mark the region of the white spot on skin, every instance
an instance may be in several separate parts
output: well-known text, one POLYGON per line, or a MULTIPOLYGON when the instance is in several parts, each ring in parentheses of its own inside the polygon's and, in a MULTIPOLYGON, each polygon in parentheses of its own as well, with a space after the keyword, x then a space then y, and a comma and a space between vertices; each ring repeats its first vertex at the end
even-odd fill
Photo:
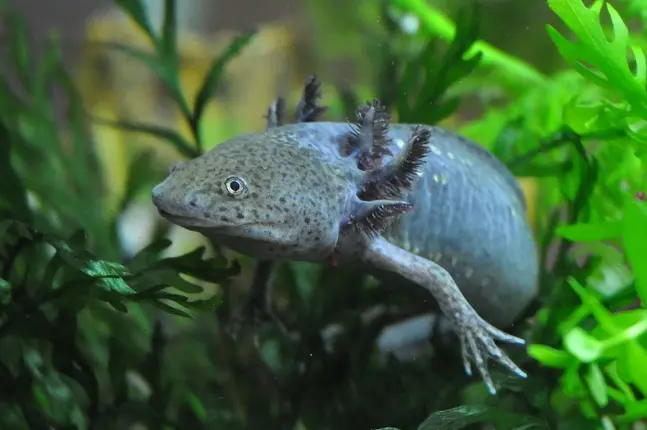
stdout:
POLYGON ((416 247, 415 246, 411 252, 417 255, 419 255, 420 251, 420 249, 416 247))
POLYGON ((469 279, 473 274, 473 269, 471 267, 467 267, 469 268, 466 268, 464 275, 466 279, 469 279))
POLYGON ((440 181, 443 185, 447 184, 447 178, 445 176, 441 176, 441 181, 440 181))
POLYGON ((450 160, 454 160, 454 158, 455 158, 453 153, 449 152, 447 152, 446 156, 447 154, 447 156, 450 160))
POLYGON ((436 174, 433 175, 433 179, 437 184, 440 180, 440 179, 438 175, 436 174))
POLYGON ((434 153, 436 155, 442 155, 442 154, 439 148, 434 145, 429 145, 429 147, 430 151, 434 153))
POLYGON ((401 149, 404 147, 405 143, 402 139, 398 139, 396 140, 395 141, 396 145, 401 149))

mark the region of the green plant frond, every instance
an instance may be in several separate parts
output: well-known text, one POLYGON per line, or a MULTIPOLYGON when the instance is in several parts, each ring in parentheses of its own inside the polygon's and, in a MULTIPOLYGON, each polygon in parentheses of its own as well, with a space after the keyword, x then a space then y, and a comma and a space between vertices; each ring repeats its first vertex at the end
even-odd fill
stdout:
POLYGON ((610 4, 598 0, 591 7, 586 7, 581 0, 549 0, 548 5, 557 14, 573 33, 577 40, 572 41, 563 36, 553 26, 548 26, 548 32, 564 59, 586 78, 629 102, 638 115, 647 116, 647 93, 644 68, 645 58, 643 50, 631 44, 628 28, 614 7, 610 4), (600 20, 604 4, 611 20, 613 32, 611 40, 608 39, 600 20), (627 54, 633 52, 636 64, 636 72, 632 71, 627 54))

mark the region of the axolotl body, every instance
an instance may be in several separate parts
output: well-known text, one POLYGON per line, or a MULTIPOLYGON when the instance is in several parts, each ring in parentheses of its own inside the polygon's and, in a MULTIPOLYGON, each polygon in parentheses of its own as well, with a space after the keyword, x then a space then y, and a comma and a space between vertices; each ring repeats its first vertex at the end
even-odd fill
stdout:
POLYGON ((495 340, 520 344, 525 342, 500 330, 514 321, 535 296, 538 272, 538 261, 532 232, 526 217, 525 198, 515 178, 501 162, 482 147, 454 133, 430 125, 388 124, 388 116, 377 100, 358 109, 357 124, 316 121, 325 108, 318 106, 318 82, 312 78, 307 84, 292 123, 286 125, 282 99, 277 99, 268 112, 268 125, 265 131, 241 135, 222 143, 197 158, 174 165, 166 179, 153 189, 153 201, 162 216, 185 228, 202 233, 213 242, 263 261, 294 260, 361 265, 366 271, 384 279, 400 279, 429 291, 460 338, 464 367, 469 374, 473 361, 491 392, 496 392, 485 362, 489 356, 522 377, 526 375, 495 345, 495 340))

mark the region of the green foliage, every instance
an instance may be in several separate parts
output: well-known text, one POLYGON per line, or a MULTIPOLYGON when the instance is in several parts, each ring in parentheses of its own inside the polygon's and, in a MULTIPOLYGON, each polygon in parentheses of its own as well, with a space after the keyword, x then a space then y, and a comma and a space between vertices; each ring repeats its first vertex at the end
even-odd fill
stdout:
MULTIPOLYGON (((33 63, 25 23, 12 14, 5 49, 13 70, 0 83, 0 382, 0 428, 113 429, 141 425, 151 429, 427 429, 462 429, 490 423, 496 429, 589 428, 628 429, 633 422, 646 419, 647 298, 647 227, 645 150, 646 88, 645 34, 630 33, 622 15, 636 17, 647 26, 645 2, 585 5, 581 0, 547 0, 548 6, 561 25, 548 26, 547 34, 564 61, 564 67, 549 76, 480 39, 484 11, 464 8, 454 22, 422 0, 362 2, 365 14, 366 44, 373 81, 356 83, 382 100, 402 122, 448 123, 494 152, 519 176, 534 178, 540 189, 534 217, 542 265, 538 299, 513 329, 531 342, 527 352, 512 356, 530 375, 523 381, 492 369, 500 395, 490 397, 479 380, 465 376, 453 352, 435 348, 431 357, 406 363, 375 352, 376 341, 384 326, 427 309, 419 299, 381 289, 352 269, 324 270, 318 265, 287 263, 277 267, 275 311, 290 332, 288 337, 274 324, 258 326, 256 334, 233 341, 220 327, 237 295, 228 286, 241 269, 217 250, 207 259, 203 248, 175 257, 163 256, 170 244, 163 222, 153 242, 135 256, 125 255, 116 233, 120 213, 109 213, 80 95, 64 68, 55 35, 43 55, 33 63), (67 112, 62 120, 49 97, 54 86, 65 94, 67 112), (224 287, 206 296, 203 290, 215 284, 224 287)), ((180 87, 175 16, 180 3, 165 0, 162 30, 156 35, 141 0, 114 0, 151 41, 151 50, 114 44, 114 48, 148 66, 165 85, 192 132, 192 142, 164 126, 120 121, 112 125, 159 137, 160 142, 175 146, 187 158, 201 154, 200 119, 230 60, 246 47, 256 32, 241 34, 213 61, 194 100, 187 100, 180 87)), ((149 189, 164 174, 146 152, 135 156, 119 209, 123 210, 141 190, 149 189)), ((357 103, 357 93, 346 89, 339 94, 350 116, 357 103)))
POLYGON ((153 53, 131 46, 118 43, 111 43, 112 47, 146 65, 160 80, 169 92, 190 127, 195 143, 188 142, 175 130, 149 124, 136 123, 124 120, 115 122, 98 119, 99 121, 129 130, 150 134, 170 143, 185 156, 191 158, 200 154, 204 148, 199 127, 201 117, 207 104, 218 86, 227 63, 245 48, 256 34, 256 30, 251 30, 235 38, 221 55, 215 59, 205 75, 202 86, 196 96, 191 108, 180 86, 176 31, 176 0, 165 0, 163 25, 161 35, 156 35, 151 26, 141 0, 114 0, 148 37, 153 45, 153 53))
MULTIPOLYGON (((612 32, 610 40, 600 22, 600 16, 605 2, 598 1, 588 8, 580 1, 551 0, 548 4, 578 38, 578 42, 566 40, 553 26, 548 27, 549 34, 564 58, 573 68, 587 79, 616 97, 616 103, 610 100, 602 99, 590 108, 597 108, 598 114, 607 118, 615 117, 614 125, 624 128, 637 142, 645 143, 643 119, 647 114, 647 60, 641 48, 630 42, 629 30, 616 10, 612 5, 606 3, 606 8, 610 16, 612 24, 612 32), (631 50, 633 57, 633 71, 628 61, 627 54, 631 50)), ((597 121, 590 121, 587 125, 589 129, 608 124, 596 124, 597 121)))
MULTIPOLYGON (((175 258, 160 256, 172 244, 162 237, 134 256, 125 255, 116 233, 120 213, 113 214, 106 210, 102 180, 86 128, 88 123, 80 95, 63 65, 58 40, 53 34, 44 55, 34 65, 24 20, 10 12, 7 53, 13 67, 3 76, 0 103, 0 179, 2 183, 0 202, 0 344, 1 428, 119 428, 119 419, 127 424, 142 420, 152 426, 161 425, 169 418, 157 416, 156 409, 169 402, 169 391, 176 386, 162 379, 161 356, 165 341, 160 318, 169 315, 193 318, 197 312, 215 311, 223 298, 218 294, 198 298, 190 296, 203 292, 205 284, 224 284, 241 269, 218 254, 205 259, 203 248, 175 258), (138 367, 151 395, 146 399, 132 389, 128 374, 138 367), (51 100, 52 90, 63 90, 68 111, 62 120, 51 100), (144 345, 152 338, 150 356, 144 345), (19 86, 9 84, 15 76, 19 86)), ((167 83, 177 86, 177 69, 172 68, 175 49, 174 2, 167 2, 163 36, 157 43, 161 60, 155 66, 169 77, 167 83)), ((135 157, 120 209, 124 209, 139 191, 150 187, 160 170, 149 164, 149 153, 135 157)), ((150 28, 140 4, 128 1, 129 12, 143 27, 150 28)), ((217 76, 208 80, 199 103, 204 104, 218 83, 217 76)), ((238 49, 243 49, 239 42, 214 68, 220 73, 238 49)), ((196 401, 188 396, 179 407, 194 409, 196 401)), ((179 141, 173 131, 163 131, 174 140, 179 141)))
MULTIPOLYGON (((383 67, 388 72, 383 74, 383 79, 377 86, 384 90, 388 89, 391 94, 380 94, 381 98, 387 106, 395 106, 398 113, 398 119, 402 122, 434 124, 448 117, 458 109, 460 100, 457 96, 448 96, 444 93, 454 84, 469 75, 478 65, 481 59, 480 51, 466 58, 468 52, 478 37, 478 15, 476 9, 471 9, 459 17, 456 35, 442 55, 438 55, 439 40, 435 38, 424 40, 424 46, 409 59, 402 55, 398 56, 384 52, 385 63, 383 67)), ((384 19, 393 19, 385 14, 384 19)), ((393 31, 388 36, 396 36, 393 31)), ((389 28, 394 29, 394 22, 389 28)), ((382 46, 390 47, 389 43, 382 46)))

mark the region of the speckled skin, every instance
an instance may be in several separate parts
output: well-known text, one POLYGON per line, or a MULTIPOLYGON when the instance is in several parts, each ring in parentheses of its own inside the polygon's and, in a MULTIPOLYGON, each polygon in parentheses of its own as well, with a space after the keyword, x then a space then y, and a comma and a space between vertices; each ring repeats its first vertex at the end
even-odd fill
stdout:
POLYGON ((195 159, 175 165, 166 180, 153 190, 153 202, 166 216, 173 213, 172 220, 185 227, 202 233, 209 238, 234 250, 262 259, 291 259, 305 261, 321 261, 332 252, 336 245, 340 226, 349 210, 363 174, 353 163, 353 159, 340 156, 336 146, 331 139, 343 137, 342 124, 300 123, 243 135, 222 143, 212 150, 195 159), (232 173, 244 179, 249 191, 241 198, 232 198, 221 188, 221 182, 232 173))
MULTIPOLYGON (((480 146, 454 133, 435 127, 431 135, 430 151, 420 177, 405 199, 414 205, 415 211, 400 217, 384 235, 390 241, 407 250, 436 262, 450 273, 467 299, 481 316, 496 326, 505 327, 514 321, 535 296, 538 276, 538 258, 532 232, 527 220, 524 196, 515 178, 501 162, 480 146)), ((395 142, 404 143, 413 131, 415 126, 395 125, 392 129, 395 142)), ((393 153, 397 151, 397 144, 393 144, 393 153)))
MULTIPOLYGON (((293 260, 322 262, 334 254, 342 262, 358 262, 375 274, 388 273, 424 288, 432 294, 457 331, 461 342, 466 370, 471 373, 469 361, 473 360, 492 393, 494 388, 484 363, 486 356, 490 356, 521 376, 526 376, 495 344, 495 339, 518 344, 523 341, 500 331, 482 319, 480 315, 495 325, 508 325, 523 309, 534 296, 538 265, 531 231, 526 220, 523 196, 514 178, 498 160, 478 146, 452 133, 433 127, 429 153, 407 200, 414 205, 414 211, 403 215, 381 236, 370 237, 360 233, 344 233, 343 227, 364 207, 356 196, 365 174, 352 157, 343 157, 338 150, 348 131, 347 123, 315 122, 290 124, 240 136, 221 144, 199 157, 174 167, 167 178, 153 190, 153 200, 162 216, 183 227, 200 232, 217 243, 262 260, 293 260), (223 182, 232 175, 244 181, 246 191, 237 196, 229 195, 223 182)), ((412 135, 415 125, 395 124, 390 127, 394 153, 412 135)))

